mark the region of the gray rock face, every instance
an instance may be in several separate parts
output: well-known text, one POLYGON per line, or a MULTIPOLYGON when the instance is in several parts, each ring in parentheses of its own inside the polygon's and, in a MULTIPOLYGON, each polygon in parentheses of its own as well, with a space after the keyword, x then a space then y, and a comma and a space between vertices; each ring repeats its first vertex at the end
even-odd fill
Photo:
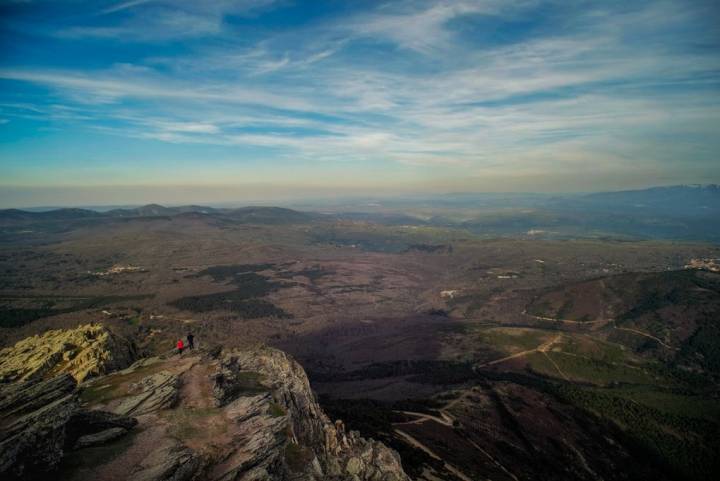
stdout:
POLYGON ((68 427, 71 436, 75 433, 97 432, 102 430, 116 428, 122 428, 126 430, 130 430, 138 424, 136 418, 127 417, 104 411, 94 410, 80 410, 73 414, 68 427))
POLYGON ((65 452, 77 448, 80 465, 77 479, 90 472, 95 480, 171 481, 410 481, 401 466, 398 455, 380 443, 362 438, 355 432, 347 432, 341 421, 331 422, 320 408, 304 371, 291 357, 274 348, 223 351, 215 357, 197 355, 176 359, 157 359, 138 363, 120 373, 91 381, 82 399, 98 408, 114 410, 110 412, 80 408, 74 378, 68 374, 52 379, 5 385, 0 392, 0 479, 26 479, 37 476, 49 478, 65 452), (91 456, 83 466, 82 449, 112 442, 136 426, 141 425, 129 443, 120 444, 112 459, 98 466, 91 456))
POLYGON ((278 472, 281 465, 288 423, 286 416, 274 416, 268 412, 273 399, 270 393, 240 397, 229 404, 225 410, 226 415, 236 426, 238 437, 241 441, 234 445, 230 462, 220 469, 214 470, 210 479, 226 481, 241 479, 283 479, 279 477, 270 477, 270 473, 278 472))
POLYGON ((38 379, 25 382, 0 385, 0 418, 7 419, 30 413, 74 392, 77 384, 71 375, 66 374, 44 381, 38 379))
POLYGON ((215 386, 214 392, 220 405, 226 404, 226 415, 242 426, 242 438, 245 442, 238 446, 234 456, 242 462, 211 479, 225 480, 294 480, 317 481, 324 480, 347 481, 410 481, 403 470, 397 453, 378 442, 363 439, 355 432, 346 433, 342 422, 331 423, 318 404, 303 368, 285 353, 274 349, 260 349, 249 351, 230 351, 220 356, 221 387, 215 386), (242 372, 259 374, 262 384, 269 388, 267 393, 248 396, 230 381, 244 378, 242 372))
POLYGON ((19 477, 33 473, 47 472, 55 468, 62 458, 65 441, 65 428, 72 415, 78 408, 74 379, 69 374, 46 381, 33 381, 12 385, 4 385, 0 391, 0 422, 2 426, 0 433, 0 476, 19 477))
POLYGON ((119 435, 124 434, 136 424, 136 420, 100 411, 86 411, 80 408, 76 391, 76 382, 70 374, 64 374, 52 379, 2 385, 0 391, 0 477, 7 479, 20 478, 42 475, 50 472, 58 465, 66 450, 77 444, 78 439, 86 438, 79 446, 85 446, 91 436, 100 431, 115 429, 114 434, 119 435))
POLYGON ((203 459, 197 454, 190 449, 179 444, 175 444, 170 446, 155 450, 146 457, 134 471, 129 479, 132 481, 188 481, 196 479, 203 466, 203 459))
POLYGON ((103 444, 118 438, 124 435, 138 424, 136 419, 117 415, 113 413, 102 411, 95 411, 79 410, 71 416, 66 426, 66 448, 81 449, 87 447, 103 444))
POLYGON ((156 411, 173 406, 177 401, 179 392, 180 382, 179 377, 166 371, 162 371, 146 377, 139 382, 133 385, 130 390, 131 396, 125 398, 113 411, 118 414, 125 415, 141 415, 156 411))
POLYGON ((104 430, 97 433, 82 436, 75 442, 75 449, 82 449, 82 448, 100 445, 120 437, 127 433, 127 429, 121 427, 117 427, 104 430))

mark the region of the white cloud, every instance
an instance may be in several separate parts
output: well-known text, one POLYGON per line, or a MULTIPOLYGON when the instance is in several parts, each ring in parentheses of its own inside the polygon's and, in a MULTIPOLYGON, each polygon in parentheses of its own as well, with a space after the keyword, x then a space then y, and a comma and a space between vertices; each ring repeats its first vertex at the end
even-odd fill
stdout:
POLYGON ((497 15, 506 9, 515 7, 520 1, 484 0, 482 1, 447 1, 431 3, 420 2, 425 8, 415 9, 411 8, 393 11, 389 8, 374 14, 362 15, 348 22, 341 27, 349 30, 353 35, 370 39, 381 39, 388 40, 404 48, 426 53, 441 47, 447 47, 452 40, 453 32, 447 28, 447 23, 455 18, 471 14, 497 15))
POLYGON ((139 5, 146 4, 151 2, 154 0, 131 0, 129 1, 121 2, 111 6, 104 9, 99 13, 103 14, 107 14, 125 10, 130 9, 139 5))
POLYGON ((161 77, 149 78, 134 76, 116 77, 112 72, 99 72, 92 75, 75 73, 70 71, 42 71, 11 69, 1 69, 0 78, 25 81, 44 85, 71 92, 74 96, 80 93, 92 99, 99 99, 104 102, 124 98, 137 98, 151 100, 164 98, 191 101, 220 102, 238 104, 252 104, 281 109, 300 110, 307 109, 309 105, 306 101, 280 95, 264 90, 248 87, 239 88, 229 84, 207 84, 200 87, 194 87, 191 82, 178 81, 161 77))
MULTIPOLYGON (((683 128, 700 135, 710 135, 720 127, 720 100, 714 88, 720 63, 715 51, 693 49, 694 36, 663 37, 666 29, 691 28, 695 13, 690 8, 667 20, 664 16, 679 11, 677 2, 625 7, 623 15, 610 15, 604 5, 578 13, 572 19, 577 28, 566 27, 512 42, 474 46, 456 39, 452 20, 468 15, 509 18, 536 2, 460 2, 392 4, 371 13, 262 36, 251 42, 226 34, 221 42, 200 46, 181 57, 152 58, 143 65, 120 64, 101 71, 84 71, 19 68, 0 70, 0 78, 36 83, 62 95, 77 110, 51 113, 118 135, 178 143, 202 143, 229 146, 253 146, 307 161, 389 161, 411 166, 438 166, 456 170, 536 172, 545 169, 575 169, 595 161, 620 170, 627 162, 656 167, 657 162, 672 162, 671 156, 694 156, 701 150, 689 144, 673 143, 668 134, 683 128), (366 48, 368 39, 379 39, 400 48, 366 48), (646 43, 632 36, 642 29, 646 43)), ((164 32, 198 29, 198 35, 221 33, 223 16, 230 7, 223 3, 209 7, 190 7, 182 13, 156 22, 164 32), (192 28, 196 16, 209 22, 192 28)), ((128 2, 116 12, 152 7, 156 2, 128 2)), ((2 116, 51 114, 3 109, 2 116)))
POLYGON ((119 22, 113 26, 78 25, 58 30, 55 35, 66 38, 95 38, 112 39, 123 42, 162 41, 173 39, 212 36, 217 36, 223 32, 224 20, 227 15, 251 16, 278 3, 278 0, 215 0, 207 1, 185 0, 130 0, 112 5, 99 11, 98 15, 105 16, 121 14, 119 22))

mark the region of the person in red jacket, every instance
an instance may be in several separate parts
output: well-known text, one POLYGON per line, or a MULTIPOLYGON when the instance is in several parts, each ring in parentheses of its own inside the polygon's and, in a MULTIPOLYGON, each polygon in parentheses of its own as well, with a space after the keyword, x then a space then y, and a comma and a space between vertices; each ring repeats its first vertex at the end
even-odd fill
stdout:
POLYGON ((184 346, 182 339, 179 339, 177 342, 178 355, 182 355, 182 353, 184 346))

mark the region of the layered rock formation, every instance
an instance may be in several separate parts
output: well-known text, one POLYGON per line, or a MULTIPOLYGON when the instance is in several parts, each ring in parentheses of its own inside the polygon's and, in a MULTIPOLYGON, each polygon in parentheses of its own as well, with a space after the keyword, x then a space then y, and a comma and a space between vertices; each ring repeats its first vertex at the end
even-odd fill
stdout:
POLYGON ((4 385, 0 390, 0 479, 35 479, 53 471, 60 463, 65 453, 76 446, 85 447, 94 445, 124 434, 137 424, 136 420, 101 411, 87 411, 81 408, 74 378, 67 373, 48 380, 35 380, 4 385))
POLYGON ((245 454, 243 462, 227 468, 217 480, 256 479, 354 480, 397 481, 409 479, 402 469, 399 456, 381 443, 361 438, 357 432, 346 432, 342 421, 331 422, 317 403, 306 375, 301 366, 282 351, 264 348, 250 351, 234 351, 223 353, 219 361, 219 370, 213 377, 213 389, 216 403, 223 404, 235 423, 239 424, 243 432, 243 442, 238 446, 245 454), (257 374, 256 383, 269 388, 269 392, 249 396, 242 392, 255 388, 247 383, 247 373, 257 374))
POLYGON ((48 331, 42 335, 29 337, 19 342, 12 347, 0 350, 0 383, 41 379, 69 372, 79 383, 89 377, 105 374, 129 366, 136 358, 135 348, 131 342, 116 335, 102 325, 94 324, 87 324, 74 329, 48 331))
MULTIPOLYGON (((361 438, 356 432, 347 432, 341 421, 331 422, 319 406, 302 367, 282 351, 261 347, 253 349, 190 354, 180 357, 144 359, 121 371, 92 378, 77 387, 73 376, 65 374, 49 379, 41 379, 48 374, 16 374, 16 378, 32 380, 2 385, 0 393, 0 478, 29 479, 49 473, 56 479, 82 480, 187 481, 211 480, 220 481, 323 480, 346 481, 409 481, 395 452, 378 442, 361 438), (110 458, 99 454, 112 452, 110 458)), ((30 352, 19 351, 29 359, 41 359, 30 352)))

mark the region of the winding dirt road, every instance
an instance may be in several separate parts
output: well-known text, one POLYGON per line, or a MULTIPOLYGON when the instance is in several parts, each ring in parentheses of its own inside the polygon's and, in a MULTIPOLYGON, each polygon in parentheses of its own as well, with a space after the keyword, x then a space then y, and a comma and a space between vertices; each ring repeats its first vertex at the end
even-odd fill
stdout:
POLYGON ((501 363, 509 360, 524 356, 536 352, 546 353, 552 346, 562 338, 562 334, 558 334, 558 335, 548 341, 533 349, 528 350, 519 352, 512 355, 508 356, 481 364, 476 366, 476 368, 480 368, 501 363))

